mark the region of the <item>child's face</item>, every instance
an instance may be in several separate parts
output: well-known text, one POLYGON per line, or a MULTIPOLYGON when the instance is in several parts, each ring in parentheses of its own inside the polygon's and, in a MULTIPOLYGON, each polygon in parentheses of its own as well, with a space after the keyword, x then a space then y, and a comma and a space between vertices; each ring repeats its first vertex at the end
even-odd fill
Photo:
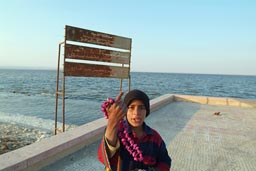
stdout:
POLYGON ((127 114, 127 119, 129 123, 132 127, 137 127, 142 126, 143 123, 146 116, 146 110, 145 106, 141 100, 136 100, 136 99, 132 101, 128 107, 127 114))

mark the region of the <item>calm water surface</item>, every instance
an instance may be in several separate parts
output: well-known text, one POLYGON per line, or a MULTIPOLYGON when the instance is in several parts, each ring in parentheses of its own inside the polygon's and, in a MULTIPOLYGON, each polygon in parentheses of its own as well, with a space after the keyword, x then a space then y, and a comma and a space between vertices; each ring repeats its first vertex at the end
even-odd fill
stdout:
MULTIPOLYGON (((5 122, 13 122, 25 124, 38 127, 48 128, 54 121, 55 102, 56 80, 56 71, 40 70, 4 70, 3 68, 0 72, 0 121, 5 122)), ((256 99, 256 76, 213 75, 201 74, 186 74, 164 73, 153 73, 131 72, 131 89, 140 89, 144 91, 149 95, 150 99, 166 94, 179 94, 224 97, 229 97, 249 99, 256 99)), ((108 97, 114 97, 118 94, 119 88, 119 79, 93 78, 68 77, 66 80, 66 123, 73 125, 80 125, 99 118, 103 116, 100 110, 101 103, 108 97)), ((124 82, 124 90, 128 90, 126 79, 124 82)))

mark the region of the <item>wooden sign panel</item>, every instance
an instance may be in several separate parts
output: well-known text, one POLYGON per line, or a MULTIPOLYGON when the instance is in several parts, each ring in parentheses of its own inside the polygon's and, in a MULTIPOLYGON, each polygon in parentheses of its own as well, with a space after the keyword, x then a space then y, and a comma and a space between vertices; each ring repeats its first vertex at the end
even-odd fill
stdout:
POLYGON ((131 50, 131 39, 129 38, 118 36, 110 34, 103 33, 80 28, 70 26, 66 26, 65 31, 66 31, 65 36, 66 34, 66 40, 79 42, 88 43, 105 46, 123 49, 130 50, 131 50))
POLYGON ((129 58, 130 60, 130 52, 123 52, 111 50, 101 49, 83 46, 74 45, 70 44, 66 44, 65 47, 65 58, 74 59, 87 60, 94 61, 98 61, 115 63, 128 64, 130 63, 129 58))
POLYGON ((64 75, 67 76, 75 76, 94 77, 100 77, 119 78, 126 78, 126 80, 129 76, 129 68, 127 67, 108 66, 104 65, 86 64, 77 63, 65 62, 64 67, 64 75))

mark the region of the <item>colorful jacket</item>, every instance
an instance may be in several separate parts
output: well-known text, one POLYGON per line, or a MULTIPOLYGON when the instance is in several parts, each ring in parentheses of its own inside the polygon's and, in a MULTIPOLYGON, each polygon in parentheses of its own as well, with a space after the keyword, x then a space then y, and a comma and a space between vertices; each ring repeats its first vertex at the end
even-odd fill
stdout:
POLYGON ((134 161, 133 157, 129 153, 121 143, 120 147, 114 156, 111 159, 108 154, 108 147, 105 138, 103 138, 99 147, 98 152, 98 158, 100 162, 104 164, 106 168, 108 168, 113 171, 117 171, 117 168, 120 167, 120 171, 128 171, 138 169, 144 169, 149 170, 151 167, 151 170, 169 171, 171 166, 171 159, 168 154, 165 144, 158 132, 147 125, 143 122, 144 135, 139 140, 130 130, 129 135, 139 147, 143 154, 143 161, 141 162, 134 161), (118 165, 119 162, 119 166, 118 165))

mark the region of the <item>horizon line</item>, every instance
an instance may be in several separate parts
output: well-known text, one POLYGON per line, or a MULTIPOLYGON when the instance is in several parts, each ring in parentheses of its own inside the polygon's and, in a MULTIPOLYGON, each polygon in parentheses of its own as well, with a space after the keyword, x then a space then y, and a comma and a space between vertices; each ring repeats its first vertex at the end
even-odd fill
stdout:
MULTIPOLYGON (((216 73, 204 73, 188 72, 172 72, 156 71, 140 71, 136 70, 138 71, 132 71, 130 72, 137 73, 135 72, 142 73, 155 73, 178 74, 186 74, 209 75, 219 75, 242 76, 256 76, 256 73, 255 75, 251 74, 234 74, 222 73, 224 74, 216 73)), ((56 68, 48 67, 33 67, 25 66, 27 67, 21 66, 0 66, 0 69, 13 70, 52 70, 56 71, 57 70, 57 66, 56 68)), ((61 68, 60 70, 62 70, 61 68)))

